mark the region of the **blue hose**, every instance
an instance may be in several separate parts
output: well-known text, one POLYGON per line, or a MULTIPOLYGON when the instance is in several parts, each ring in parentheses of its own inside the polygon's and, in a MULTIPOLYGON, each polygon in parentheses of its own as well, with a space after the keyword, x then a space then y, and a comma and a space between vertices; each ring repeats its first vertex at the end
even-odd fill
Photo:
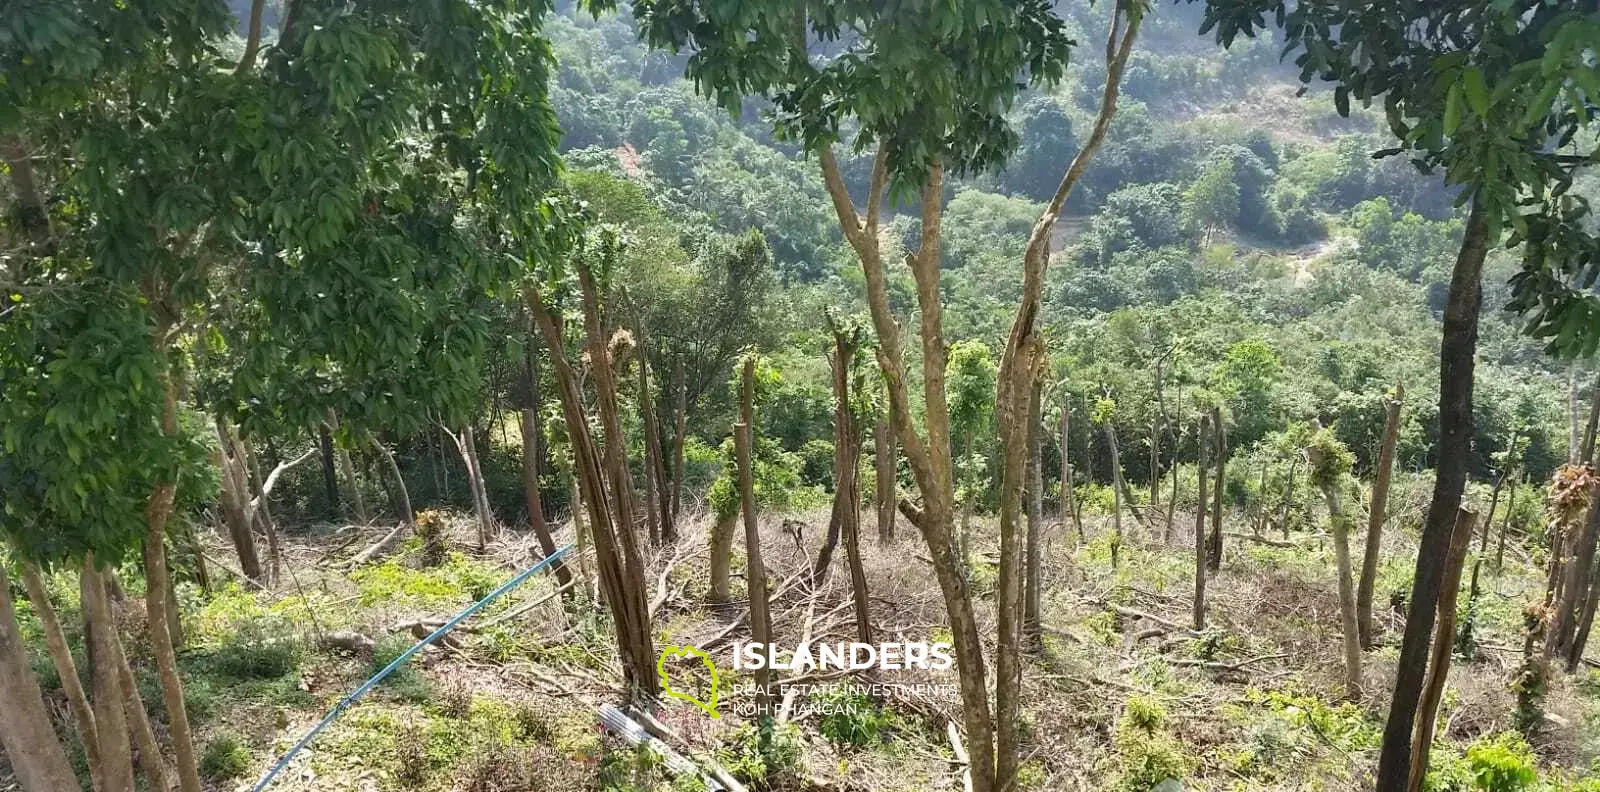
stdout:
POLYGON ((510 579, 485 597, 463 610, 424 639, 408 649, 343 699, 272 767, 253 788, 251 792, 262 792, 319 733, 379 683, 425 647, 433 643, 491 602, 517 586, 573 549, 573 543, 560 548, 533 566, 510 579))

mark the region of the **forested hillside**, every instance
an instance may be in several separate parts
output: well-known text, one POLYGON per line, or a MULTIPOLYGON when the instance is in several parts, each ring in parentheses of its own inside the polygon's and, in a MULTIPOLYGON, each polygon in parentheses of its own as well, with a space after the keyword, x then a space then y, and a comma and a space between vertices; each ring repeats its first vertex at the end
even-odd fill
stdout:
POLYGON ((0 719, 0 790, 66 790, 967 790, 1346 790, 1600 790, 1600 661, 1587 645, 1600 594, 1599 220, 1600 9, 1591 1, 1375 6, 1269 0, 859 2, 316 0, 0 1, 0 719))

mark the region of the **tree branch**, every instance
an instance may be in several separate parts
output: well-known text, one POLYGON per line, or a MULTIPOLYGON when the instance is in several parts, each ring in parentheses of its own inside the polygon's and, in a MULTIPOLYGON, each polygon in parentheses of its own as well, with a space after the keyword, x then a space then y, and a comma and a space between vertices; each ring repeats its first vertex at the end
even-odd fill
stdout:
POLYGON ((235 75, 242 75, 251 70, 256 60, 260 45, 263 12, 266 0, 252 0, 250 11, 245 48, 240 60, 235 70, 235 75))

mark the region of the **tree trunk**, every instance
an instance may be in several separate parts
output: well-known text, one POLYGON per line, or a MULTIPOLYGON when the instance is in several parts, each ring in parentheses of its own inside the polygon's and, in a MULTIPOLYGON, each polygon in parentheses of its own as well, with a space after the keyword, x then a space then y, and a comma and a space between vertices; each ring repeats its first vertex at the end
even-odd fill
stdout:
POLYGON ((595 582, 597 575, 592 568, 590 559, 591 535, 584 516, 584 503, 577 476, 571 473, 568 477, 569 489, 569 507, 574 529, 579 572, 583 580, 583 586, 586 598, 593 600, 597 593, 595 582))
POLYGON ((102 574, 96 567, 93 554, 89 554, 82 565, 80 579, 80 599, 83 611, 86 652, 91 669, 92 701, 99 758, 97 772, 93 772, 95 787, 101 792, 132 792, 134 785, 132 750, 124 706, 124 694, 118 662, 120 658, 115 646, 117 629, 102 574))
POLYGON ((240 569, 255 585, 267 584, 259 558, 247 505, 249 494, 243 462, 235 453, 237 447, 233 441, 230 431, 221 418, 216 418, 214 422, 219 444, 217 459, 220 481, 220 504, 226 526, 240 564, 240 569))
POLYGON ((834 426, 834 494, 832 512, 825 540, 817 555, 812 571, 813 580, 819 583, 825 579, 841 533, 850 533, 850 522, 859 520, 859 488, 860 434, 854 419, 850 381, 860 341, 860 333, 834 326, 832 330, 834 346, 830 357, 832 384, 835 403, 834 426))
POLYGON ((1122 476, 1119 451, 1113 423, 1108 418, 1104 426, 1104 433, 1108 443, 1112 475, 1113 503, 1113 536, 1111 548, 1111 558, 1113 570, 1119 568, 1120 549, 1123 541, 1123 530, 1121 516, 1123 509, 1125 488, 1122 476))
POLYGON ((949 621, 962 702, 962 718, 969 750, 975 792, 994 792, 995 722, 989 707, 983 644, 955 541, 955 509, 949 415, 944 376, 947 353, 942 327, 939 250, 943 173, 938 163, 930 167, 922 192, 922 229, 919 252, 906 257, 916 283, 925 425, 920 433, 912 416, 912 400, 900 327, 889 303, 889 287, 876 236, 882 192, 887 182, 887 154, 881 147, 874 161, 865 220, 857 213, 831 149, 820 152, 824 181, 844 233, 862 264, 871 318, 879 340, 878 360, 888 394, 892 424, 922 499, 922 518, 912 521, 926 543, 949 621))
POLYGON ((1584 430, 1579 459, 1580 462, 1592 462, 1595 458, 1595 449, 1597 426, 1600 422, 1600 380, 1591 387, 1591 404, 1584 430))
MULTIPOLYGON (((142 548, 146 585, 147 628, 168 716, 170 737, 182 792, 201 792, 190 727, 185 706, 183 684, 177 668, 172 631, 169 623, 170 583, 165 545, 166 527, 173 508, 176 492, 176 482, 160 481, 153 489, 147 509, 146 532, 142 548)), ((164 388, 161 424, 162 433, 169 438, 177 437, 176 387, 169 368, 161 372, 164 388)))
POLYGON ((1588 582, 1591 578, 1596 554, 1596 541, 1600 536, 1600 486, 1591 491, 1590 504, 1582 529, 1577 535, 1572 558, 1565 568, 1566 577, 1551 625, 1551 635, 1554 656, 1570 657, 1583 615, 1583 610, 1589 598, 1588 582))
MULTIPOLYGON (((544 516, 539 477, 539 471, 543 448, 539 416, 542 401, 539 389, 537 359, 531 337, 525 355, 523 374, 523 402, 519 415, 522 444, 521 467, 526 507, 529 515, 529 524, 544 555, 548 558, 558 549, 544 516)), ((573 578, 564 560, 557 560, 551 564, 559 586, 566 587, 573 578)), ((572 506, 574 515, 578 513, 578 505, 575 501, 572 506)))
POLYGON ((876 479, 875 500, 879 544, 886 545, 893 543, 895 532, 895 514, 898 497, 896 451, 893 438, 886 418, 880 418, 874 426, 874 446, 876 479))
POLYGON ((465 467, 477 525, 478 551, 483 552, 494 533, 494 518, 488 502, 475 445, 475 430, 469 421, 463 427, 459 435, 446 429, 452 438, 463 461, 465 467))
POLYGON ((1581 439, 1579 397, 1579 389, 1577 375, 1577 363, 1575 362, 1569 366, 1567 403, 1569 424, 1568 451, 1568 465, 1575 465, 1585 457, 1580 456, 1581 452, 1581 439))
POLYGON ((710 561, 710 586, 709 601, 716 603, 728 602, 730 596, 730 574, 731 552, 737 516, 737 512, 724 515, 717 515, 714 520, 709 541, 710 561))
POLYGON ((1292 459, 1286 482, 1281 505, 1280 520, 1280 527, 1283 537, 1286 541, 1290 535, 1289 518, 1294 496, 1295 478, 1300 460, 1298 456, 1292 459))
POLYGON ((1523 479, 1524 474, 1519 473, 1518 478, 1513 481, 1508 503, 1508 508, 1502 520, 1498 537, 1494 567, 1498 576, 1503 564, 1506 535, 1515 510, 1517 490, 1523 479))
POLYGON ((1595 618, 1597 607, 1600 603, 1600 563, 1591 568, 1587 584, 1587 594, 1584 599, 1582 611, 1578 618, 1578 624, 1575 636, 1568 649, 1566 669, 1569 674, 1575 673, 1582 664, 1588 638, 1595 618))
POLYGON ((1070 453, 1070 401, 1064 398, 1060 415, 1061 492, 1062 514, 1063 524, 1069 517, 1073 521, 1075 530, 1080 542, 1084 539, 1084 532, 1075 504, 1076 495, 1070 453))
POLYGON ((119 636, 112 646, 116 654, 115 660, 123 693, 124 707, 133 745, 138 753, 138 763, 151 791, 168 792, 170 787, 164 762, 146 706, 140 695, 138 686, 119 636))
POLYGON ((648 343, 642 323, 637 326, 641 420, 645 437, 647 498, 645 508, 653 517, 658 529, 660 541, 674 545, 678 538, 675 522, 673 518, 671 486, 667 479, 660 429, 656 416, 654 399, 650 390, 648 343))
POLYGON ((1362 652, 1359 632, 1355 592, 1352 580, 1352 561, 1349 538, 1349 522, 1342 510, 1337 482, 1329 482, 1322 485, 1324 496, 1329 512, 1336 562, 1337 583, 1344 652, 1346 697, 1352 701, 1360 701, 1363 695, 1362 652))
POLYGON ((1378 567, 1381 557, 1382 530, 1387 517, 1388 499, 1404 395, 1403 385, 1397 383, 1392 397, 1385 400, 1385 423, 1372 485, 1365 550, 1357 592, 1358 628, 1361 648, 1369 650, 1373 648, 1375 634, 1372 609, 1378 567))
POLYGON ((1407 792, 1420 792, 1428 766, 1429 753, 1433 742, 1439 706, 1442 700, 1451 662, 1457 617, 1457 602, 1464 563, 1475 527, 1477 514, 1463 507, 1458 514, 1445 566, 1437 612, 1437 621, 1430 659, 1416 715, 1416 731, 1411 744, 1413 757, 1408 776, 1407 792))
POLYGON ((341 497, 339 492, 333 439, 331 431, 325 423, 319 425, 318 430, 319 445, 321 456, 324 490, 329 505, 330 515, 338 515, 342 507, 341 497))
POLYGON ((1405 788, 1411 763, 1410 741, 1423 679, 1423 665, 1428 655, 1443 574, 1441 560, 1446 557, 1466 478, 1473 424, 1472 410, 1475 356, 1481 295, 1481 270, 1490 244, 1488 216, 1482 202, 1474 198, 1450 285, 1444 314, 1440 361, 1439 441, 1436 452, 1437 466, 1433 496, 1424 523, 1413 582, 1410 615, 1406 621, 1393 694, 1385 726, 1379 762, 1377 792, 1399 792, 1405 788))
POLYGON ((14 135, 0 136, 0 157, 8 166, 18 224, 27 236, 38 258, 44 258, 54 252, 47 205, 38 188, 32 160, 23 141, 14 135))
MULTIPOLYGON (((103 772, 94 712, 80 677, 66 637, 49 595, 39 568, 30 561, 21 566, 24 583, 35 615, 39 620, 45 639, 47 649, 66 695, 80 742, 84 747, 88 768, 93 779, 100 779, 103 772)), ((0 576, 0 587, 6 584, 0 576)))
POLYGON ((1042 593, 1041 589, 1042 535, 1044 530, 1043 499, 1042 446, 1044 432, 1042 406, 1043 378, 1035 378, 1029 401, 1027 512, 1027 524, 1024 554, 1025 569, 1022 626, 1023 637, 1026 645, 1034 651, 1042 647, 1041 613, 1042 593))
MULTIPOLYGON (((612 615, 626 685, 634 694, 653 698, 659 691, 659 685, 642 562, 631 526, 614 522, 599 451, 595 447, 574 370, 565 356, 564 334, 554 312, 545 305, 536 285, 529 283, 525 297, 549 352, 571 445, 574 465, 582 502, 587 505, 602 595, 612 615)), ((610 374, 611 370, 606 337, 601 334, 597 303, 588 274, 579 270, 584 292, 584 310, 589 352, 608 441, 614 456, 620 459, 620 431, 616 429, 615 395, 610 374)))
MULTIPOLYGON (((339 476, 344 480, 357 523, 365 525, 371 520, 361 489, 359 480, 348 449, 343 442, 335 442, 333 453, 339 476)), ((330 408, 327 412, 326 424, 331 436, 339 431, 339 425, 336 413, 330 408)))
POLYGON ((37 679, 30 664, 28 649, 21 635, 10 593, 11 587, 6 565, 0 563, 0 700, 5 703, 5 727, 0 729, 0 742, 22 792, 59 792, 79 789, 79 783, 52 726, 37 679))
POLYGON ((675 407, 672 484, 670 510, 675 522, 681 511, 681 492, 684 473, 684 453, 686 437, 687 393, 686 377, 682 360, 677 361, 675 376, 677 399, 675 407))
POLYGON ((1176 510, 1179 493, 1180 473, 1178 464, 1182 437, 1181 426, 1174 426, 1174 444, 1171 469, 1171 484, 1168 503, 1164 517, 1163 546, 1170 546, 1174 527, 1176 510))
POLYGON ((397 501, 396 505, 403 521, 407 524, 415 524, 416 516, 406 482, 392 451, 385 445, 375 433, 369 431, 367 434, 369 442, 384 460, 390 479, 395 487, 394 494, 397 501))
POLYGON ((1226 465, 1228 453, 1226 428, 1220 408, 1213 408, 1213 428, 1214 436, 1213 455, 1215 459, 1216 474, 1213 489, 1213 502, 1211 518, 1211 535, 1207 544, 1207 569, 1212 572, 1219 572, 1223 554, 1223 517, 1226 480, 1226 465))
POLYGON ((1195 552, 1193 618, 1194 630, 1205 630, 1206 604, 1205 600, 1207 575, 1205 567, 1208 555, 1206 545, 1207 477, 1207 446, 1212 438, 1209 415, 1201 414, 1196 434, 1196 460, 1197 480, 1196 517, 1194 533, 1194 546, 1195 552))
MULTIPOLYGON (((736 450, 741 509, 746 545, 746 578, 749 603, 749 618, 753 640, 768 651, 772 646, 772 630, 769 609, 769 590, 762 556, 755 493, 752 457, 754 442, 754 416, 753 401, 755 362, 754 357, 746 357, 742 366, 740 396, 741 402, 740 419, 735 428, 736 450)), ((773 716, 770 687, 772 676, 771 666, 765 664, 754 673, 758 719, 767 720, 773 716)))

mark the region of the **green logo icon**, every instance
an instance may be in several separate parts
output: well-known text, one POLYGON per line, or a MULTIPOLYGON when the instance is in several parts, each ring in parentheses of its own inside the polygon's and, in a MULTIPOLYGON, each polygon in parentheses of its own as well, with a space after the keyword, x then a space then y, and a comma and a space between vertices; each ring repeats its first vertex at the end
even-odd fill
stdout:
POLYGON ((657 670, 662 689, 666 696, 683 700, 695 705, 703 710, 713 718, 721 718, 716 710, 718 687, 718 678, 716 669, 707 653, 693 646, 667 645, 658 657, 657 670), (666 666, 667 660, 676 657, 698 657, 709 673, 710 679, 709 701, 702 701, 695 696, 673 689, 666 666))

